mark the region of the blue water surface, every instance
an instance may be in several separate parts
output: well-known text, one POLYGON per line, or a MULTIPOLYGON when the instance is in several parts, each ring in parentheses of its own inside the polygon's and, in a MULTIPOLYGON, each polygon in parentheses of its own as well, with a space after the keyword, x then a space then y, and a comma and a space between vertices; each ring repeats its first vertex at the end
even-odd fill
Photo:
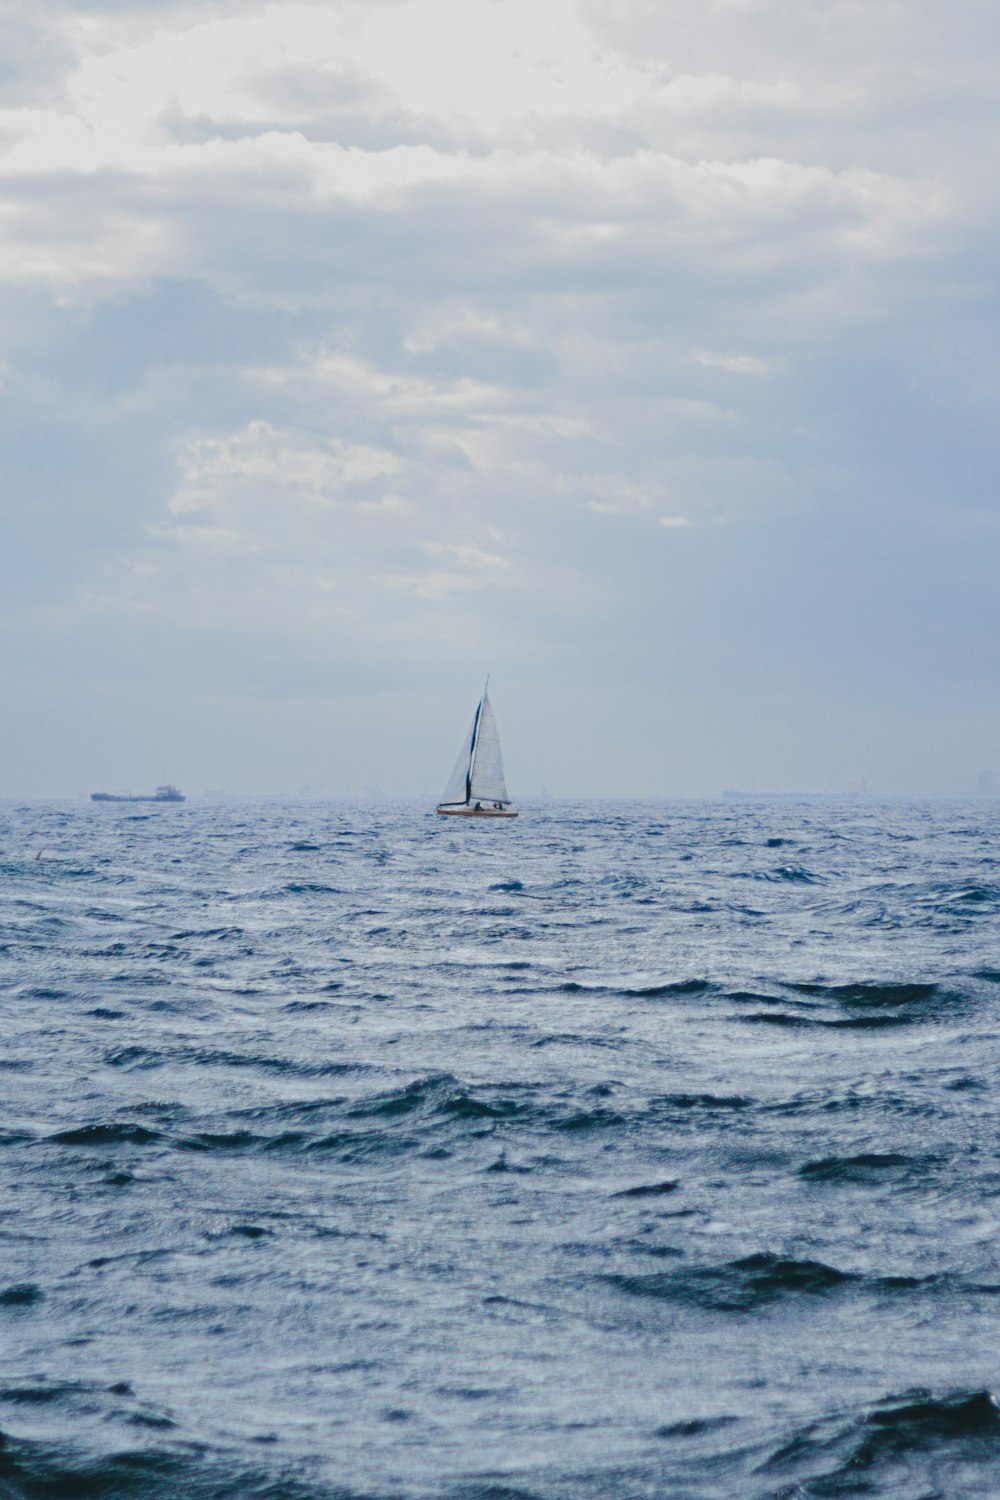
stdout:
POLYGON ((441 820, 417 804, 6 805, 0 817, 0 1496, 499 1500, 879 1496, 921 1500, 1000 1494, 1000 1233, 1000 814, 996 805, 794 802, 547 804, 508 822, 441 820))

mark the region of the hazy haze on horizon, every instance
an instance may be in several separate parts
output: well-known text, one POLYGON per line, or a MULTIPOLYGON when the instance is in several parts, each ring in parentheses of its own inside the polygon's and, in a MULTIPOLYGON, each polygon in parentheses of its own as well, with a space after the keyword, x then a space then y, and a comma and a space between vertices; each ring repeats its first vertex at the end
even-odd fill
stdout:
POLYGON ((727 786, 965 796, 1000 782, 998 627, 996 141, 1000 17, 984 0, 944 8, 927 0, 591 0, 343 0, 281 5, 221 0, 37 1, 5 7, 0 81, 0 424, 0 688, 5 706, 0 797, 70 796, 174 781, 186 790, 412 794, 442 787, 488 670, 513 794, 711 796, 727 786))

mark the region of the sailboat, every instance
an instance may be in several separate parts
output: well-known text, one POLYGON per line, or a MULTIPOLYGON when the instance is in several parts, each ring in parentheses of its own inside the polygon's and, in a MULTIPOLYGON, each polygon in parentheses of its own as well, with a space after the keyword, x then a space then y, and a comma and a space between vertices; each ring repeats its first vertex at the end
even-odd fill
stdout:
POLYGON ((488 680, 442 798, 436 809, 437 814, 470 817, 494 817, 509 818, 518 816, 518 809, 512 805, 506 785, 498 729, 488 694, 488 680))

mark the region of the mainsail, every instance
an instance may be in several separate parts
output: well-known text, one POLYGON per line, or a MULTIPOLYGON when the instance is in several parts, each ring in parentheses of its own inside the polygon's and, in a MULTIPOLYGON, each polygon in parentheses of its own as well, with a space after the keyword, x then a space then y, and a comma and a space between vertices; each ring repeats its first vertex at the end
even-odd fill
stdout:
POLYGON ((488 696, 485 692, 480 707, 478 728, 471 762, 469 797, 474 801, 507 803, 510 799, 506 786, 498 728, 488 696))
POLYGON ((508 804, 510 800, 506 785, 498 730, 487 690, 483 695, 462 745, 439 806, 444 807, 467 806, 482 803, 491 805, 508 804))

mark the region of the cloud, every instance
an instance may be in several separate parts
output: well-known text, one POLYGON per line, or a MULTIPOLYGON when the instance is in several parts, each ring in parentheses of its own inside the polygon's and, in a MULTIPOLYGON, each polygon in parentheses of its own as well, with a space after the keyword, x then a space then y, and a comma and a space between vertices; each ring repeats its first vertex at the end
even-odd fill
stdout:
MULTIPOLYGON (((964 515, 988 513, 997 362, 988 337, 996 211, 988 146, 995 84, 985 3, 971 0, 961 27, 929 0, 825 0, 797 9, 763 0, 331 0, 292 4, 39 2, 10 23, 0 98, 0 313, 4 317, 5 501, 21 565, 6 561, 9 630, 47 609, 82 641, 141 619, 167 662, 174 639, 223 640, 249 673, 269 642, 288 673, 331 652, 359 679, 393 663, 470 662, 499 640, 527 673, 540 658, 618 683, 645 643, 679 638, 697 609, 713 613, 700 661, 706 678, 767 611, 741 584, 787 558, 788 577, 808 575, 832 555, 826 528, 880 527, 889 568, 896 535, 961 491, 964 515)), ((760 649, 764 663, 784 662, 786 621, 777 617, 760 649)))
POLYGON ((383 258, 393 237, 415 257, 442 261, 441 236, 427 234, 427 213, 454 226, 464 250, 487 246, 502 221, 505 238, 552 272, 589 265, 596 275, 617 264, 621 276, 645 255, 710 246, 713 254, 787 259, 798 242, 824 239, 828 256, 903 254, 912 248, 914 231, 948 214, 948 195, 942 181, 855 164, 835 166, 768 149, 735 157, 691 156, 656 139, 677 111, 719 114, 751 102, 795 117, 800 98, 790 82, 763 83, 716 73, 667 75, 660 59, 641 61, 621 49, 601 49, 573 0, 555 0, 540 16, 522 0, 404 0, 390 6, 304 5, 218 13, 194 25, 183 8, 171 26, 148 10, 146 35, 114 13, 73 29, 75 62, 66 64, 60 101, 0 110, 0 178, 8 184, 8 243, 0 275, 69 289, 102 280, 108 287, 153 276, 199 275, 227 290, 285 296, 297 266, 305 295, 319 295, 308 253, 319 225, 334 238, 379 239, 383 258), (269 266, 243 239, 249 220, 271 212, 302 226, 302 237, 285 233, 269 266), (342 118, 363 118, 382 135, 376 146, 338 140, 342 118), (563 138, 574 121, 581 128, 575 144, 563 138))
POLYGON ((372 448, 333 441, 323 445, 306 446, 287 431, 278 430, 265 421, 254 421, 238 432, 224 437, 214 437, 188 442, 181 457, 182 483, 168 505, 174 514, 217 509, 235 494, 243 494, 262 486, 294 496, 302 505, 327 507, 350 498, 365 501, 373 484, 399 473, 402 466, 397 455, 372 448))
POLYGON ((690 357, 694 363, 710 368, 717 368, 733 374, 764 376, 769 373, 771 367, 767 361, 756 356, 748 354, 728 354, 705 350, 693 350, 690 357))

